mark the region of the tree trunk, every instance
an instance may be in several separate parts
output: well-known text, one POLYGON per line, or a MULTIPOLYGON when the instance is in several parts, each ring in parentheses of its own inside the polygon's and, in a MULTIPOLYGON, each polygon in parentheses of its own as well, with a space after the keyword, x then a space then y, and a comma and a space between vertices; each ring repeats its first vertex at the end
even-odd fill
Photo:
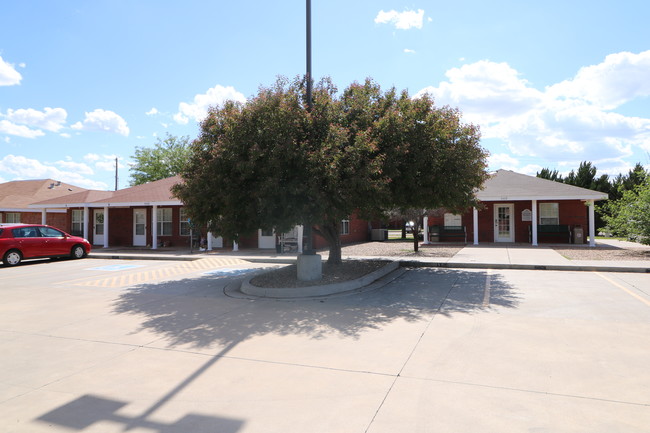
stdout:
POLYGON ((412 232, 414 239, 414 251, 417 252, 419 251, 419 231, 417 226, 417 222, 416 225, 413 227, 412 232))
POLYGON ((342 247, 340 237, 339 226, 338 222, 331 222, 314 229, 320 235, 328 242, 329 250, 329 255, 327 263, 331 265, 338 265, 342 263, 342 247))

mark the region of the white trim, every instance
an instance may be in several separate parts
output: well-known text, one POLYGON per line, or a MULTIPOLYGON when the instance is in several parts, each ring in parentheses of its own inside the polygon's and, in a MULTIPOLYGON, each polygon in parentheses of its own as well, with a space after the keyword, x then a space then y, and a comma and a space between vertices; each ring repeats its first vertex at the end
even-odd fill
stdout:
POLYGON ((537 200, 532 200, 532 245, 534 246, 538 246, 538 215, 537 200))
POLYGON ((109 239, 108 241, 109 235, 109 208, 104 206, 104 248, 108 248, 109 246, 109 239))
POLYGON ((595 246, 595 208, 593 199, 588 201, 589 213, 589 244, 590 248, 595 246))
POLYGON ((158 247, 158 242, 157 221, 157 209, 158 209, 157 205, 153 205, 152 212, 152 249, 157 249, 158 247))
POLYGON ((427 245, 431 243, 429 241, 428 216, 424 216, 423 219, 423 244, 427 245))
POLYGON ((608 199, 608 194, 599 194, 580 196, 529 196, 490 196, 488 197, 477 194, 477 198, 482 202, 495 201, 527 201, 536 200, 540 201, 545 200, 602 200, 608 199))
POLYGON ((478 209, 475 207, 473 207, 473 240, 474 240, 473 244, 475 245, 479 245, 479 241, 478 236, 479 236, 478 229, 478 209))

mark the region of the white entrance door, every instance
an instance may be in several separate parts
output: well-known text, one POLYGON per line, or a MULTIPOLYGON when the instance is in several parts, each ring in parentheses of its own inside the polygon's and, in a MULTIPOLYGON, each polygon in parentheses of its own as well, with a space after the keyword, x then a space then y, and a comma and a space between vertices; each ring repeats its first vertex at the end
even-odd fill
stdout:
POLYGON ((271 249, 275 248, 276 244, 275 234, 273 230, 261 230, 260 228, 258 236, 258 248, 263 249, 271 249))
POLYGON ((496 204, 494 208, 495 219, 494 230, 494 237, 495 242, 514 242, 514 204, 496 204))
POLYGON ((133 246, 146 246, 146 209, 133 209, 133 246))
POLYGON ((104 245, 104 209, 93 209, 93 245, 104 245))

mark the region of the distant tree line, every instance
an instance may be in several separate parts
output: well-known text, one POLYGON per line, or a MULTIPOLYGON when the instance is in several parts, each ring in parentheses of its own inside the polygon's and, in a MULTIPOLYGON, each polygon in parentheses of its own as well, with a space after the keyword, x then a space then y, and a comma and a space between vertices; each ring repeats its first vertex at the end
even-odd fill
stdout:
POLYGON ((640 162, 626 174, 622 174, 612 177, 606 174, 598 175, 596 167, 591 162, 583 161, 577 170, 572 170, 565 178, 556 170, 545 168, 537 173, 538 177, 609 194, 609 200, 596 206, 596 229, 617 236, 645 243, 650 245, 650 174, 640 162))

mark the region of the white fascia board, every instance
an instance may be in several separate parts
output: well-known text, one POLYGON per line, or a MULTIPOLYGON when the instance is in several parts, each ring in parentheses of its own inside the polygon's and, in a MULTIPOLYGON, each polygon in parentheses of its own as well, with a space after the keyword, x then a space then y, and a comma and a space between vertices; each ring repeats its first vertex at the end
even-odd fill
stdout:
MULTIPOLYGON (((33 207, 33 205, 27 205, 31 208, 15 209, 17 208, 0 208, 0 211, 13 213, 11 212, 35 212, 35 211, 44 209, 44 207, 43 206, 39 206, 33 207)), ((64 210, 58 210, 47 208, 45 209, 48 209, 48 213, 63 213, 66 211, 64 210)))
POLYGON ((104 207, 132 207, 157 206, 181 206, 184 204, 176 199, 172 201, 152 202, 119 202, 103 203, 97 202, 89 203, 88 206, 93 208, 104 207))
POLYGON ((583 196, 578 197, 574 196, 517 196, 513 197, 507 196, 481 197, 477 197, 480 201, 484 202, 501 201, 515 201, 548 200, 579 200, 583 201, 588 200, 603 200, 608 199, 608 194, 601 194, 603 195, 583 196))

